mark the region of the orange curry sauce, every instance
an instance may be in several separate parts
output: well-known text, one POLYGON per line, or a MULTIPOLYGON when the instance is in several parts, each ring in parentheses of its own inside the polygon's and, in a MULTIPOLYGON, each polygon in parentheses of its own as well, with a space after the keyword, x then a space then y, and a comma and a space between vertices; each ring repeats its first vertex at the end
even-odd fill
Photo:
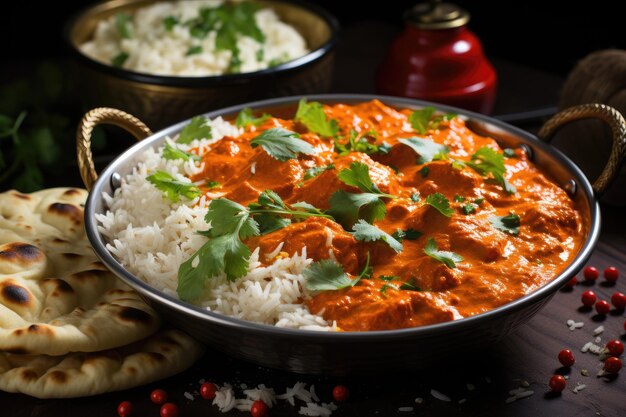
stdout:
POLYGON ((459 117, 444 123, 426 135, 416 134, 408 120, 411 110, 395 110, 375 100, 357 105, 337 104, 323 107, 327 117, 338 121, 341 133, 347 137, 352 129, 362 133, 376 131, 378 144, 385 142, 393 146, 387 155, 356 153, 341 156, 335 152, 332 139, 320 137, 293 120, 271 118, 260 127, 248 126, 244 134, 236 138, 225 137, 203 156, 204 172, 191 180, 198 181, 205 179, 219 182, 223 186, 212 197, 222 196, 244 205, 251 203, 266 189, 274 190, 288 203, 305 201, 323 210, 328 209, 330 196, 339 189, 358 194, 359 189, 344 184, 336 175, 356 160, 368 165, 371 179, 382 192, 395 195, 398 199, 386 199, 387 215, 376 226, 390 234, 399 229, 413 229, 422 232, 422 236, 414 240, 402 240, 403 251, 397 254, 382 242, 359 242, 339 224, 324 218, 314 217, 265 235, 248 239, 245 243, 252 249, 260 247, 260 259, 269 262, 264 255, 273 251, 283 241, 283 255, 292 255, 306 246, 308 257, 318 260, 330 258, 329 250, 352 278, 364 268, 368 252, 374 271, 371 279, 362 279, 357 286, 335 291, 324 291, 305 301, 312 313, 322 313, 326 320, 336 320, 339 328, 346 331, 397 329, 454 320, 488 311, 532 292, 555 277, 576 255, 581 245, 586 226, 570 198, 530 162, 521 150, 516 150, 516 157, 505 158, 506 178, 518 189, 514 195, 507 194, 500 185, 469 168, 459 169, 452 166, 451 160, 468 161, 475 151, 484 146, 503 152, 492 138, 479 136, 468 129, 459 117), (251 148, 250 141, 262 131, 274 127, 281 127, 295 132, 317 149, 317 153, 282 162, 272 158, 261 147, 251 148), (398 138, 423 137, 450 147, 449 160, 430 161, 426 178, 420 171, 424 165, 415 164, 418 156, 411 148, 398 142, 398 138), (424 248, 429 238, 433 238, 440 250, 452 251, 465 258, 453 269, 424 254, 424 248), (506 215, 512 212, 522 217, 519 236, 508 235, 492 227, 488 217, 506 215), (425 197, 436 192, 445 194, 455 212, 449 219, 424 202, 425 197), (401 290, 388 287, 381 291, 386 282, 378 277, 396 275, 399 283, 410 281, 422 291, 401 290), (336 167, 304 181, 305 170, 317 166, 325 166, 331 163, 336 167), (484 199, 473 214, 465 215, 461 209, 463 204, 480 198, 484 199), (456 195, 465 197, 465 203, 453 201, 456 195), (411 198, 416 192, 422 197, 417 203, 411 198), (330 234, 333 244, 327 246, 330 234))

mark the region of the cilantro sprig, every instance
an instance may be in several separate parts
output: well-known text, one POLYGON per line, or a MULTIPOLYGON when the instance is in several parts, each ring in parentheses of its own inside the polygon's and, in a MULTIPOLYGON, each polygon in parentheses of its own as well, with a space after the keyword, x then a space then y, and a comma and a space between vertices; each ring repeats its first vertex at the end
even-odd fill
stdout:
POLYGON ((454 213, 454 209, 451 208, 449 200, 441 193, 435 193, 430 195, 425 199, 425 203, 436 209, 438 212, 447 217, 451 217, 454 213))
POLYGON ((363 278, 371 278, 373 272, 373 268, 369 266, 370 256, 368 252, 365 267, 357 277, 350 279, 343 269, 343 267, 335 261, 327 259, 311 263, 303 272, 306 282, 306 286, 307 290, 312 292, 336 290, 353 287, 363 278))
POLYGON ((415 137, 410 138, 402 138, 398 139, 399 142, 407 146, 420 156, 419 157, 416 162, 419 165, 438 159, 443 159, 451 151, 447 146, 437 143, 431 140, 415 137))
POLYGON ((458 115, 450 113, 435 115, 436 109, 432 107, 424 107, 424 108, 413 112, 409 117, 409 121, 414 130, 421 134, 427 134, 429 130, 437 129, 443 121, 449 121, 458 115))
POLYGON ((250 125, 259 126, 272 117, 270 114, 264 113, 259 117, 254 117, 252 110, 247 107, 240 111, 235 121, 235 125, 241 128, 245 128, 250 125))
POLYGON ((177 142, 183 144, 187 144, 191 143, 194 139, 212 139, 212 130, 211 126, 207 124, 208 120, 202 116, 196 116, 191 119, 190 123, 183 128, 178 137, 177 142))
POLYGON ((197 155, 184 151, 172 146, 168 143, 166 143, 162 153, 162 157, 167 160, 182 160, 187 161, 192 160, 197 162, 201 161, 201 157, 197 155))
POLYGON ((353 235, 357 241, 372 242, 377 241, 381 241, 385 243, 397 253, 401 252, 403 248, 402 244, 391 235, 388 234, 379 228, 360 219, 353 227, 353 235))
POLYGON ((493 227, 507 234, 514 236, 519 236, 519 228, 521 224, 521 220, 520 216, 516 214, 511 213, 504 216, 493 216, 489 217, 489 221, 493 227))
POLYGON ((461 262, 465 259, 463 257, 453 252, 439 250, 435 241, 433 238, 430 238, 424 248, 424 253, 434 259, 444 264, 449 268, 452 269, 456 268, 456 263, 461 262))
POLYGON ((295 116, 295 120, 305 125, 309 131, 313 132, 326 137, 333 137, 339 132, 339 126, 336 120, 332 119, 329 120, 324 112, 322 104, 318 102, 309 102, 304 98, 299 101, 299 104, 295 116))
POLYGON ((352 152, 361 152, 369 155, 376 154, 384 155, 389 153, 392 147, 391 145, 384 141, 380 144, 374 143, 376 140, 378 135, 376 131, 368 131, 359 137, 359 134, 356 130, 352 129, 347 142, 343 141, 339 138, 334 139, 334 145, 335 151, 341 155, 346 155, 352 152))
POLYGON ((270 128, 254 138, 250 143, 253 148, 260 146, 265 150, 268 155, 282 162, 292 159, 296 159, 299 153, 310 155, 316 153, 316 149, 307 142, 299 138, 298 134, 282 128, 270 128))
POLYGON ((482 147, 473 154, 470 161, 465 163, 484 177, 491 174, 496 181, 501 185, 508 194, 515 194, 516 188, 505 179, 506 168, 504 164, 504 157, 503 155, 488 147, 482 147))
POLYGON ((158 189, 163 192, 168 199, 173 202, 179 202, 181 196, 191 200, 201 195, 201 192, 195 184, 181 181, 177 179, 167 172, 159 170, 145 178, 158 189))
POLYGON ((330 210, 327 212, 332 215, 345 228, 349 230, 358 219, 362 219, 369 223, 382 219, 386 215, 386 210, 384 198, 392 199, 397 197, 392 195, 381 192, 378 188, 372 181, 369 174, 369 166, 360 162, 353 162, 348 169, 344 169, 339 172, 338 177, 345 184, 359 188, 363 193, 350 193, 343 190, 336 191, 330 198, 330 210))
POLYGON ((420 231, 409 228, 404 230, 398 228, 392 235, 393 238, 400 242, 401 242, 406 239, 407 240, 415 240, 422 236, 424 234, 420 231))
POLYGON ((304 180, 308 180, 313 178, 328 170, 336 169, 333 163, 332 163, 326 166, 320 166, 312 167, 308 169, 305 171, 304 180))

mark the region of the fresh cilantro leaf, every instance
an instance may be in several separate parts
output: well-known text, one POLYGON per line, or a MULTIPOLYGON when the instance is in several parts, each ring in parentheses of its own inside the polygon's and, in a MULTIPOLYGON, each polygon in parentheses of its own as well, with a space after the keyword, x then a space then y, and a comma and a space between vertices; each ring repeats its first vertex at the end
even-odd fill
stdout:
POLYGON ((345 155, 351 152, 361 152, 369 155, 376 154, 388 154, 392 148, 392 146, 385 142, 379 145, 370 142, 367 136, 371 136, 375 141, 377 137, 377 132, 373 131, 366 132, 366 134, 359 138, 359 134, 356 130, 352 129, 348 138, 348 142, 342 143, 339 138, 335 138, 335 151, 341 155, 345 155))
POLYGON ((342 169, 338 174, 338 178, 345 184, 359 188, 361 191, 378 194, 384 197, 391 198, 396 198, 395 196, 383 193, 379 189, 372 181, 369 174, 369 166, 360 162, 352 162, 349 169, 342 169))
POLYGON ((476 209, 476 205, 471 203, 466 203, 468 204, 464 204, 461 208, 464 214, 468 215, 474 213, 476 209))
POLYGON ((372 242, 382 240, 397 253, 401 252, 404 249, 401 243, 393 237, 375 226, 361 219, 353 226, 353 235, 357 241, 372 242))
POLYGON ((258 62, 259 62, 263 61, 264 57, 264 50, 265 49, 261 48, 257 50, 256 54, 256 58, 258 62))
POLYGON ((332 119, 328 121, 321 102, 311 102, 307 103, 307 100, 303 98, 300 101, 296 112, 295 119, 303 124, 311 131, 326 137, 333 137, 339 132, 339 126, 336 120, 332 119))
POLYGON ((518 236, 521 222, 520 216, 512 213, 505 216, 493 216, 489 218, 489 220, 493 227, 507 234, 514 236, 518 236))
POLYGON ((434 107, 424 107, 423 109, 415 111, 409 116, 409 121, 414 130, 421 134, 426 134, 428 131, 428 125, 435 111, 434 107))
POLYGON ((451 161, 451 166, 453 169, 460 170, 464 169, 466 165, 465 164, 463 161, 458 160, 455 160, 451 161))
POLYGON ((211 189, 218 188, 222 185, 218 182, 214 181, 206 181, 203 185, 204 188, 211 189))
POLYGON ((129 26, 133 19, 131 15, 124 13, 118 13, 115 18, 115 23, 116 29, 119 35, 123 39, 127 39, 131 38, 131 29, 129 26))
POLYGON ((304 180, 308 180, 313 178, 324 172, 335 168, 334 164, 330 163, 332 164, 330 164, 326 166, 312 167, 308 169, 305 171, 304 180))
POLYGON ((447 113, 442 115, 437 115, 431 118, 430 122, 429 123, 429 129, 437 129, 443 121, 449 121, 456 117, 457 115, 458 114, 451 113, 447 113))
POLYGON ((204 220, 212 226, 209 232, 209 236, 216 237, 229 234, 236 230, 242 239, 252 236, 260 235, 259 227, 255 220, 251 218, 250 214, 247 208, 233 201, 223 198, 219 198, 211 201, 209 205, 207 213, 204 220))
POLYGON ((332 195, 330 199, 330 210, 327 212, 334 217, 338 223, 342 224, 347 230, 360 218, 370 223, 384 218, 386 211, 385 203, 378 194, 368 193, 355 194, 340 190, 332 195))
POLYGON ((390 281, 399 280, 400 278, 401 277, 394 275, 392 276, 388 276, 382 275, 378 277, 378 278, 384 281, 390 281))
POLYGON ((187 144, 191 143, 194 139, 212 139, 212 130, 211 126, 207 125, 207 119, 202 116, 196 116, 191 119, 190 123, 183 128, 178 137, 177 142, 183 144, 187 144))
POLYGON ((115 67, 122 67, 123 65, 129 57, 129 55, 125 52, 120 52, 120 53, 111 58, 111 64, 115 67))
POLYGON ((454 197, 454 201, 457 202, 463 202, 465 201, 465 197, 461 196, 457 194, 454 197))
POLYGON ((176 17, 171 15, 166 17, 163 20, 163 24, 165 28, 166 31, 171 32, 173 29, 175 25, 179 23, 179 19, 176 17))
POLYGON ((260 126, 272 116, 264 112, 260 117, 255 118, 250 108, 246 107, 246 108, 242 109, 238 115, 236 119, 235 124, 237 127, 244 128, 250 125, 260 126))
POLYGON ((415 283, 415 278, 410 278, 409 281, 403 283, 399 288, 400 290, 415 291, 419 292, 423 290, 421 288, 416 286, 415 283))
POLYGON ((185 161, 192 160, 196 161, 200 161, 201 157, 197 155, 187 152, 181 150, 177 148, 172 146, 168 143, 166 143, 162 153, 162 157, 167 160, 176 160, 181 159, 185 161))
POLYGON ((168 173, 163 171, 156 171, 155 173, 145 178, 158 189, 165 193, 166 197, 173 202, 179 202, 181 195, 190 200, 195 198, 201 195, 201 191, 193 183, 189 183, 177 180, 177 179, 168 173))
POLYGON ((482 147, 473 154, 470 161, 465 163, 483 176, 491 174, 496 181, 504 188, 507 193, 514 194, 516 191, 515 187, 507 181, 504 177, 506 170, 504 163, 504 159, 503 155, 488 147, 482 147))
POLYGON ((420 200, 420 194, 417 192, 413 193, 412 192, 411 199, 414 202, 419 202, 420 200))
POLYGON ((429 173, 429 167, 427 166, 423 166, 419 171, 422 177, 424 178, 428 177, 429 173))
POLYGON ((434 208, 438 211, 443 215, 447 217, 451 217, 454 213, 454 209, 451 208, 448 200, 443 194, 439 193, 435 193, 428 196, 424 202, 434 208))
POLYGON ((480 205, 484 202, 484 198, 480 197, 482 198, 478 198, 474 200, 474 203, 478 205, 480 205))
POLYGON ((401 241, 405 239, 410 240, 415 240, 424 234, 422 232, 415 230, 411 228, 404 230, 398 228, 392 235, 395 239, 401 242, 401 241))
POLYGON ((424 253, 429 256, 445 264, 448 268, 452 269, 456 267, 456 262, 461 262, 465 259, 458 254, 448 251, 442 251, 438 250, 436 243, 433 238, 430 238, 427 243, 424 249, 424 253))
POLYGON ((315 153, 316 149, 307 142, 299 138, 298 134, 282 128, 272 128, 263 132, 251 141, 251 145, 253 148, 260 146, 271 156, 276 159, 283 162, 288 160, 297 158, 298 153, 310 155, 315 153))
POLYGON ((276 67, 277 66, 285 62, 287 62, 286 61, 284 57, 280 57, 282 58, 273 58, 273 59, 269 61, 268 66, 270 68, 276 67))
POLYGON ((443 155, 448 154, 450 150, 447 146, 437 143, 431 140, 416 137, 406 138, 407 139, 402 138, 398 139, 399 142, 407 146, 420 156, 417 161, 418 165, 430 162, 438 156, 443 155))
POLYGON ((303 209, 301 210, 296 210, 293 214, 296 218, 305 217, 309 217, 299 212, 303 210, 305 214, 306 213, 314 215, 318 217, 323 217, 327 218, 332 219, 332 216, 324 214, 321 210, 306 202, 302 201, 291 204, 291 209, 303 209))
POLYGON ((504 156, 508 158, 513 158, 517 156, 515 150, 511 148, 505 148, 503 151, 504 156))
POLYGON ((314 262, 303 271, 303 274, 306 280, 306 289, 313 292, 321 291, 336 290, 354 286, 358 281, 357 279, 351 280, 344 271, 342 266, 336 262, 331 260, 326 259, 318 262, 314 262))
POLYGON ((203 50, 202 46, 196 45, 190 47, 189 48, 186 53, 186 56, 200 54, 204 51, 203 50))

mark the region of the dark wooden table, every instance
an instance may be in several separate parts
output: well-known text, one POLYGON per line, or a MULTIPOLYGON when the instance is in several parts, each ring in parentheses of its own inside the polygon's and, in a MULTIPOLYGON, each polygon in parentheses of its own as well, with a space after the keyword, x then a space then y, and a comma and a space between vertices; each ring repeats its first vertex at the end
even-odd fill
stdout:
MULTIPOLYGON (((593 330, 600 325, 605 326, 601 344, 616 338, 626 341, 623 312, 613 312, 605 318, 595 316, 592 312, 580 309, 580 294, 589 287, 581 283, 572 290, 558 292, 553 300, 530 321, 500 343, 484 346, 479 352, 460 352, 455 356, 421 371, 398 374, 381 373, 365 378, 334 378, 300 375, 266 369, 230 358, 227 354, 210 350, 189 370, 172 378, 127 391, 88 398, 65 400, 39 400, 27 396, 0 393, 0 417, 71 416, 108 417, 116 415, 117 404, 125 399, 133 402, 136 416, 158 416, 158 406, 149 402, 149 393, 156 388, 164 388, 180 407, 182 416, 244 416, 250 414, 236 411, 221 415, 217 408, 197 395, 198 381, 203 378, 217 383, 246 384, 249 388, 263 383, 281 393, 299 381, 314 385, 322 401, 330 402, 333 385, 345 383, 351 390, 350 401, 340 406, 333 416, 375 416, 408 415, 451 416, 462 415, 495 416, 620 416, 626 415, 626 373, 608 381, 595 375, 601 364, 596 355, 579 351, 585 343, 594 339, 593 330), (570 348, 576 356, 576 363, 570 371, 568 387, 561 396, 548 395, 547 382, 552 374, 565 371, 560 369, 557 354, 562 348, 570 348), (526 381, 534 395, 508 404, 509 391, 517 388, 526 381), (583 329, 570 331, 565 323, 569 319, 585 322, 583 329), (451 397, 451 402, 440 401, 431 395, 431 388, 451 397), (576 394, 572 391, 577 382, 586 384, 588 388, 576 394), (400 412, 399 407, 415 407, 412 412, 400 412), (183 394, 195 392, 194 400, 187 399, 183 394), (589 369, 589 376, 581 376, 581 369, 589 369), (416 398, 424 399, 420 404, 415 402, 416 398), (468 391, 468 383, 476 388, 468 391)), ((338 63, 333 90, 337 92, 373 92, 373 73, 394 33, 394 28, 377 26, 375 22, 362 22, 345 29, 343 39, 338 51, 338 63)), ((514 113, 531 109, 555 106, 562 80, 558 77, 513 64, 494 60, 500 79, 498 97, 494 114, 514 113)), ((602 205, 603 226, 600 241, 589 262, 602 270, 608 266, 616 266, 626 275, 626 209, 602 205)), ((626 276, 622 276, 616 286, 606 286, 600 281, 591 287, 606 300, 616 290, 626 292, 626 276)), ((272 417, 298 415, 298 408, 282 402, 271 410, 272 417)), ((538 129, 542 121, 534 121, 523 126, 530 130, 538 129)))

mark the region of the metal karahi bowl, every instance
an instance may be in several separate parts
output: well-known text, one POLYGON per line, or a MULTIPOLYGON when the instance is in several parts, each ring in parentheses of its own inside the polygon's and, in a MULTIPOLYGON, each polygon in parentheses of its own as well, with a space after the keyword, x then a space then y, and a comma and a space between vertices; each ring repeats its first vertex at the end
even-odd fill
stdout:
MULTIPOLYGON (((548 139, 561 126, 572 120, 593 117, 606 121, 613 130, 615 140, 611 158, 603 174, 592 186, 577 166, 559 151, 532 134, 486 116, 447 106, 403 98, 368 95, 315 95, 308 99, 330 104, 335 103, 351 104, 377 99, 392 107, 417 109, 427 106, 434 106, 442 111, 456 113, 465 119, 468 127, 478 133, 493 137, 504 147, 525 147, 535 164, 568 192, 577 205, 585 221, 584 242, 576 258, 555 278, 534 292, 493 310, 463 319, 420 327, 385 331, 357 332, 321 332, 280 328, 241 320, 207 311, 164 294, 137 278, 120 264, 106 248, 105 240, 98 230, 95 214, 107 211, 102 192, 112 194, 121 177, 131 172, 140 154, 149 147, 159 145, 169 136, 177 134, 189 121, 182 122, 153 134, 138 119, 114 109, 95 109, 86 115, 78 132, 79 167, 86 184, 91 190, 85 210, 87 234, 99 258, 118 276, 141 294, 173 324, 214 348, 235 357, 261 365, 301 373, 340 375, 420 368, 454 351, 497 341, 528 320, 541 309, 562 286, 584 265, 595 245, 600 232, 600 212, 597 199, 610 183, 626 153, 626 123, 621 115, 612 108, 598 104, 585 105, 571 108, 559 113, 542 128, 540 136, 548 139), (92 165, 89 140, 92 128, 99 123, 111 123, 124 127, 139 139, 145 138, 118 157, 97 177, 92 165)), ((230 120, 244 107, 279 115, 286 111, 293 112, 300 97, 287 97, 243 104, 204 114, 210 118, 221 116, 230 120)))
POLYGON ((72 77, 82 105, 87 109, 99 106, 108 106, 130 112, 156 128, 162 128, 179 121, 207 111, 247 101, 291 95, 329 92, 332 80, 335 47, 339 29, 338 21, 329 13, 313 4, 297 1, 275 0, 253 0, 260 5, 273 9, 283 21, 294 26, 305 39, 310 52, 303 56, 271 68, 253 72, 200 77, 169 76, 146 74, 118 68, 93 60, 82 53, 78 47, 92 37, 98 22, 121 12, 128 12, 157 2, 157 0, 109 0, 92 6, 73 17, 66 26, 65 39, 70 49, 72 60, 72 77))

